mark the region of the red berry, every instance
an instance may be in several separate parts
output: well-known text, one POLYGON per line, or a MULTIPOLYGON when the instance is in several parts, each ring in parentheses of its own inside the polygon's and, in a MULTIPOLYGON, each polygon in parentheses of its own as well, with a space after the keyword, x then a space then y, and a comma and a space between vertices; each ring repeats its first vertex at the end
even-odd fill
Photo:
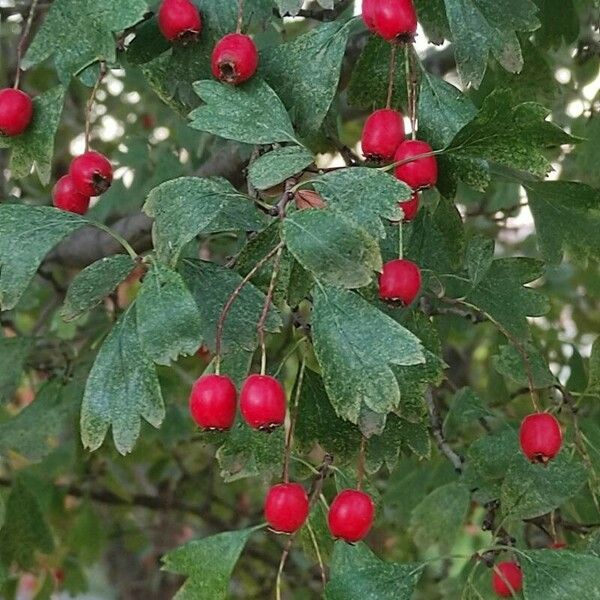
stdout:
POLYGON ((414 5, 412 0, 363 0, 362 10, 363 12, 363 19, 367 27, 386 40, 390 41, 409 42, 413 42, 417 29, 417 17, 414 5))
POLYGON ((271 376, 254 374, 247 378, 241 390, 240 397, 240 409, 245 420, 252 428, 270 430, 283 424, 286 412, 286 401, 285 392, 279 381, 271 376))
POLYGON ((404 202, 398 203, 403 212, 404 216, 403 220, 406 222, 411 221, 415 218, 419 210, 420 204, 420 196, 418 192, 414 192, 410 200, 404 202))
POLYGON ((24 132, 30 124, 33 114, 33 104, 31 98, 24 92, 17 89, 7 88, 0 90, 0 133, 9 136, 17 136, 24 132))
POLYGON ((405 131, 403 117, 400 112, 390 109, 380 109, 371 114, 367 119, 364 126, 361 140, 363 153, 366 158, 373 160, 392 160, 399 145, 404 139, 405 131))
POLYGON ((387 262, 383 267, 379 280, 379 295, 382 300, 391 301, 400 301, 406 305, 410 305, 420 292, 422 279, 420 270, 418 266, 412 262, 404 259, 398 259, 387 262))
POLYGON ((513 597, 513 593, 517 593, 522 589, 523 577, 520 566, 516 562, 506 561, 500 563, 495 566, 492 578, 492 586, 495 593, 500 597, 513 597))
POLYGON ((189 407, 192 417, 199 427, 210 430, 229 430, 235 421, 237 392, 233 383, 229 377, 213 374, 201 376, 194 384, 189 399, 189 407))
POLYGON ((213 51, 211 63, 213 75, 218 79, 225 82, 236 85, 246 81, 254 75, 257 69, 259 60, 258 51, 254 42, 251 37, 238 33, 232 33, 223 37, 216 45, 213 51))
POLYGON ((343 539, 348 542, 356 542, 363 539, 367 535, 371 528, 374 518, 375 509, 374 504, 370 496, 363 492, 351 489, 347 489, 339 493, 335 498, 330 507, 328 515, 328 523, 330 531, 335 538, 343 539))
POLYGON ((555 417, 548 413, 536 413, 528 416, 522 421, 520 432, 520 444, 523 452, 531 461, 536 462, 546 463, 557 455, 560 450, 562 442, 562 434, 559 423, 555 417))
POLYGON ((190 40, 196 40, 202 28, 202 22, 200 13, 196 5, 190 0, 163 0, 158 13, 158 22, 160 30, 163 35, 167 40, 172 41, 180 40, 185 43, 190 40))
POLYGON ((309 499, 305 490, 300 484, 294 483, 283 483, 271 487, 265 501, 264 514, 270 528, 278 532, 287 533, 291 534, 297 531, 304 523, 309 513, 309 499))
MULTIPOLYGON (((434 186, 437 182, 438 172, 437 161, 434 155, 421 158, 418 158, 397 166, 395 172, 395 176, 414 190, 418 190, 434 186)), ((399 145, 394 158, 394 162, 404 161, 415 157, 433 152, 431 146, 425 142, 417 140, 406 140, 399 145)))
POLYGON ((80 192, 89 196, 97 196, 107 191, 112 183, 113 175, 112 165, 106 157, 98 152, 88 151, 73 160, 70 166, 69 173, 73 179, 75 185, 80 192))
POLYGON ((90 197, 79 192, 75 186, 72 177, 65 175, 55 184, 53 191, 53 205, 57 208, 66 211, 82 215, 86 213, 89 207, 90 197))
POLYGON ((563 549, 567 547, 568 546, 566 542, 562 541, 555 541, 550 544, 549 548, 557 550, 563 549))

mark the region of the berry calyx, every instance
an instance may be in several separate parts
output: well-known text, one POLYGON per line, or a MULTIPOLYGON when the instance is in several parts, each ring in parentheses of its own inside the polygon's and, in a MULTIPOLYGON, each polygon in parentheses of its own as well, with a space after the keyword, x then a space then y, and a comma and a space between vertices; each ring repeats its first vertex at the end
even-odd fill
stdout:
POLYGON ((192 417, 198 426, 204 429, 221 431, 230 429, 235 421, 237 393, 235 386, 229 377, 210 373, 199 378, 193 385, 189 400, 189 409, 192 417))
POLYGON ((557 455, 560 450, 562 442, 562 434, 559 422, 554 416, 548 413, 536 413, 526 416, 521 424, 520 431, 520 443, 523 453, 533 462, 546 463, 557 455))
POLYGON ((492 578, 492 586, 494 591, 499 597, 508 598, 512 597, 522 589, 523 581, 523 575, 520 567, 516 562, 510 561, 506 561, 500 563, 495 566, 492 578))
POLYGON ((437 183, 438 173, 437 161, 435 156, 427 156, 410 160, 416 157, 434 152, 432 147, 424 141, 414 140, 406 140, 398 146, 393 162, 408 161, 395 167, 395 177, 404 182, 415 191, 431 187, 437 183))
POLYGON ((379 297, 385 301, 400 301, 405 305, 411 304, 420 292, 422 280, 420 269, 416 264, 408 260, 402 259, 397 259, 388 262, 383 266, 383 270, 379 278, 379 297))
POLYGON ((21 90, 9 88, 0 90, 0 133, 9 137, 17 136, 24 132, 30 124, 33 114, 33 104, 30 96, 21 90))
POLYGON ((300 484, 294 483, 281 483, 270 488, 265 501, 264 511, 265 517, 270 528, 277 532, 292 534, 302 527, 309 513, 309 499, 305 490, 300 484))
POLYGON ((90 196, 97 196, 107 191, 112 183, 113 175, 112 165, 108 159, 103 155, 97 152, 92 151, 88 151, 71 161, 69 172, 75 185, 80 193, 90 196))
POLYGON ((258 51, 254 42, 251 37, 240 33, 232 33, 223 37, 216 45, 213 51, 211 63, 212 71, 213 75, 221 81, 236 85, 244 82, 251 78, 257 70, 259 58, 258 51))
POLYGON ((253 374, 246 379, 240 393, 240 407, 243 417, 251 428, 269 431, 282 425, 285 419, 286 407, 285 391, 278 380, 268 375, 253 374))
POLYGON ((348 489, 338 493, 331 505, 328 514, 328 524, 330 531, 334 537, 352 543, 360 541, 369 533, 374 519, 375 509, 374 503, 369 495, 359 490, 348 489))
POLYGON ((160 31, 167 40, 172 41, 180 41, 185 44, 190 41, 195 41, 198 37, 202 28, 202 22, 200 13, 196 5, 190 0, 163 0, 158 13, 158 23, 160 31))
POLYGON ((363 129, 361 141, 363 153, 367 159, 378 161, 391 161, 400 143, 404 140, 405 132, 403 117, 399 112, 392 109, 381 109, 372 113, 367 119, 363 129))
POLYGON ((417 31, 417 14, 412 0, 363 0, 362 10, 363 14, 363 19, 367 27, 385 40, 403 43, 413 42, 417 31))
POLYGON ((403 220, 406 222, 414 220, 414 219, 418 213, 420 206, 420 196, 418 192, 414 192, 410 200, 403 202, 399 203, 399 205, 402 210, 404 215, 403 220))
POLYGON ((59 209, 81 215, 84 215, 88 210, 90 202, 90 197, 78 191, 70 175, 66 175, 57 181, 53 189, 52 195, 53 199, 53 205, 59 209))

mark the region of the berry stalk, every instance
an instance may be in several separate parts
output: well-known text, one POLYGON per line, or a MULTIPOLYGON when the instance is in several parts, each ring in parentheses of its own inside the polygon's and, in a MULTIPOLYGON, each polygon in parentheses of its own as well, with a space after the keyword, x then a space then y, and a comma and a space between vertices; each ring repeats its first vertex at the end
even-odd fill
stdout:
POLYGON ((18 89, 20 84, 21 68, 22 58, 25 45, 30 33, 35 13, 39 0, 33 0, 31 6, 25 26, 17 47, 17 63, 15 77, 14 89, 18 89))
POLYGON ((85 125, 85 152, 89 150, 90 143, 91 121, 91 113, 94 105, 95 97, 102 82, 107 73, 106 62, 104 61, 100 61, 100 69, 98 77, 90 95, 86 106, 85 125))

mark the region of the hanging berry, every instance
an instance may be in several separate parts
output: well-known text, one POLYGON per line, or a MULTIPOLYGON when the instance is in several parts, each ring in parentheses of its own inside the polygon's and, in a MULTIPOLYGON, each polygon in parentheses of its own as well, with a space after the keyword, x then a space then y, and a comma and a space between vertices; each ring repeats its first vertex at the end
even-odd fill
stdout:
POLYGON ((189 400, 189 407, 192 417, 199 427, 209 430, 229 430, 235 421, 237 393, 234 383, 229 377, 210 373, 199 378, 193 386, 189 400))
POLYGON ((108 190, 112 183, 113 177, 113 173, 112 166, 108 158, 97 152, 91 151, 87 151, 72 161, 69 172, 78 191, 83 194, 90 196, 97 196, 102 194, 108 190))
POLYGON ((403 117, 401 113, 392 109, 381 109, 372 113, 367 119, 363 129, 361 141, 363 153, 367 159, 377 161, 392 161, 400 142, 404 141, 405 131, 403 117))
POLYGON ((403 221, 407 222, 414 220, 414 219, 418 213, 420 206, 420 195, 418 192, 414 192, 410 200, 404 202, 398 203, 403 212, 403 221))
POLYGON ((396 167, 395 172, 395 176, 400 180, 404 182, 415 191, 431 187, 437 183, 438 171, 437 161, 435 156, 422 156, 431 154, 433 150, 430 145, 423 141, 415 140, 406 140, 399 145, 394 158, 394 162, 406 161, 396 167))
POLYGON ((264 511, 265 517, 270 528, 277 532, 292 534, 302 527, 309 513, 309 499, 305 490, 299 483, 281 483, 270 488, 265 501, 264 511))
POLYGON ((13 137, 22 134, 28 127, 31 122, 33 114, 33 104, 29 95, 19 89, 7 88, 0 90, 0 133, 7 136, 13 137))
POLYGON ((190 0, 163 0, 158 13, 158 22, 160 30, 164 37, 170 41, 179 41, 185 43, 197 40, 202 28, 202 21, 200 13, 196 5, 190 0))
POLYGON ((412 0, 363 0, 362 11, 364 22, 369 29, 387 41, 393 41, 403 43, 409 43, 413 41, 417 31, 417 17, 415 8, 412 0))
POLYGON ((509 598, 513 597, 513 593, 517 594, 521 591, 523 583, 523 575, 520 567, 516 562, 510 561, 506 561, 500 563, 495 566, 492 577, 492 587, 497 596, 504 598, 509 598))
POLYGON ((546 463, 557 455, 560 450, 562 442, 562 434, 559 422, 554 416, 548 413, 535 413, 528 416, 522 421, 520 429, 520 444, 523 452, 529 460, 535 462, 546 463))
POLYGON ((80 193, 77 189, 71 176, 65 174, 55 185, 52 194, 54 206, 59 209, 81 215, 84 215, 88 210, 90 202, 90 196, 80 193))
POLYGON ((240 392, 240 409, 244 418, 250 427, 263 430, 271 430, 283 424, 285 419, 286 407, 285 391, 278 380, 268 375, 253 374, 247 378, 240 392))
POLYGON ((338 493, 331 505, 328 514, 328 525, 333 537, 352 543, 362 540, 369 532, 373 523, 375 511, 374 503, 369 495, 359 490, 348 489, 338 493))
POLYGON ((213 51, 211 63, 213 75, 221 81, 235 85, 245 82, 253 76, 257 70, 259 58, 258 51, 254 42, 250 36, 239 33, 232 33, 223 37, 216 45, 213 51))
POLYGON ((421 272, 418 266, 414 263, 405 259, 396 259, 386 263, 379 278, 379 295, 382 300, 389 301, 400 301, 405 305, 411 304, 420 292, 422 280, 421 272))

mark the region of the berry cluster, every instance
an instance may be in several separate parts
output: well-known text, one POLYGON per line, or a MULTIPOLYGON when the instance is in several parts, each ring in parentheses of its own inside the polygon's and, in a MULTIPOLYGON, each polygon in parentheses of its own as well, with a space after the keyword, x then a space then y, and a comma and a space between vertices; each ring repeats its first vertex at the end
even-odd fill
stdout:
MULTIPOLYGON (((226 35, 218 41, 213 50, 211 61, 211 69, 214 76, 221 81, 235 85, 242 83, 250 79, 255 73, 258 67, 259 57, 257 48, 251 37, 238 31, 226 35)), ((196 5, 190 0, 163 0, 158 13, 158 22, 161 33, 168 41, 186 44, 199 38, 202 28, 202 17, 196 5)))
POLYGON ((53 203, 56 208, 77 214, 84 215, 88 210, 91 197, 98 196, 106 192, 112 183, 113 171, 110 161, 102 154, 92 151, 88 151, 71 161, 69 173, 58 180, 53 189, 53 203))
MULTIPOLYGON (((234 383, 229 377, 216 374, 202 375, 194 384, 189 401, 190 412, 195 423, 204 430, 221 431, 230 429, 234 424, 237 408, 237 393, 234 383)), ((240 411, 247 424, 254 429, 269 431, 284 424, 286 413, 286 399, 284 389, 278 380, 271 376, 254 374, 245 380, 240 393, 240 411)), ((331 505, 328 517, 329 527, 333 537, 356 543, 367 535, 372 525, 375 511, 373 502, 369 495, 361 491, 348 489, 339 493, 331 505)), ((271 487, 266 498, 264 508, 265 517, 270 528, 276 532, 292 534, 302 527, 310 511, 310 503, 307 493, 300 484, 285 482, 271 487)))

